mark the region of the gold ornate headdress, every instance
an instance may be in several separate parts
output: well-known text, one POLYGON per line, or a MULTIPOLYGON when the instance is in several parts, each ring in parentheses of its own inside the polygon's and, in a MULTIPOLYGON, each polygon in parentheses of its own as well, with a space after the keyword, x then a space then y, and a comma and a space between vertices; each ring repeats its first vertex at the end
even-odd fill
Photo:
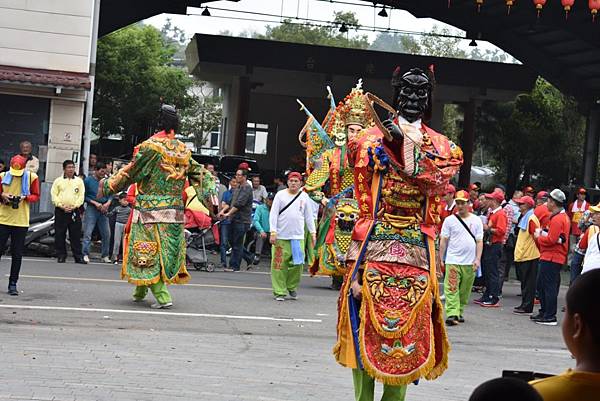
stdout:
POLYGON ((358 83, 344 99, 340 104, 340 116, 345 126, 356 124, 366 128, 372 125, 370 114, 366 107, 365 99, 365 95, 362 88, 362 79, 359 79, 358 83))

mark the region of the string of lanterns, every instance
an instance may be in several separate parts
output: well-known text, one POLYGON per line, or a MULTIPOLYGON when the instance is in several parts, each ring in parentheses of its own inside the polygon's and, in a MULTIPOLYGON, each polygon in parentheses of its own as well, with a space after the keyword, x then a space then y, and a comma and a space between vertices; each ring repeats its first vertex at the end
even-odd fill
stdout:
MULTIPOLYGON (((588 7, 590 11, 592 17, 592 21, 595 22, 597 16, 600 10, 600 0, 588 0, 588 7)), ((568 16, 571 11, 572 7, 574 6, 575 0, 561 0, 561 4, 565 12, 565 18, 568 19, 568 16)), ((547 0, 532 0, 536 10, 537 18, 539 18, 543 9, 547 2, 547 0)), ((505 0, 507 8, 507 13, 510 15, 511 8, 513 7, 517 0, 505 0)), ((484 5, 485 0, 475 0, 475 5, 479 14, 481 10, 484 5)), ((448 7, 451 7, 451 2, 452 1, 448 0, 448 7)))

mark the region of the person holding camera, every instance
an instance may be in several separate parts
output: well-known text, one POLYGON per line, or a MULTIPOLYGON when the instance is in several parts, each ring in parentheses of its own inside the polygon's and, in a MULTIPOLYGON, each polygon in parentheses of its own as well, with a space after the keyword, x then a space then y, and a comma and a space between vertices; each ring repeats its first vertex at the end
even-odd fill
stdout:
POLYGON ((569 246, 569 237, 571 226, 571 222, 564 208, 566 196, 560 189, 554 189, 549 195, 547 206, 551 214, 548 225, 535 231, 535 235, 540 251, 540 260, 537 278, 537 289, 541 303, 539 313, 530 318, 537 324, 554 326, 558 325, 556 316, 557 310, 557 300, 560 281, 560 268, 566 263, 569 246))
POLYGON ((63 176, 55 179, 51 189, 51 195, 52 201, 55 206, 56 248, 58 263, 65 263, 67 254, 66 245, 66 234, 68 229, 72 253, 76 263, 84 264, 86 263, 83 259, 81 239, 82 239, 82 222, 80 208, 83 204, 85 191, 83 181, 75 175, 75 163, 71 160, 65 160, 63 163, 63 176))
POLYGON ((8 287, 8 295, 18 296, 17 285, 21 264, 25 240, 29 225, 30 209, 29 205, 38 201, 40 194, 38 176, 26 169, 27 159, 19 154, 11 158, 9 171, 0 173, 0 257, 4 253, 8 239, 11 238, 11 269, 8 287))

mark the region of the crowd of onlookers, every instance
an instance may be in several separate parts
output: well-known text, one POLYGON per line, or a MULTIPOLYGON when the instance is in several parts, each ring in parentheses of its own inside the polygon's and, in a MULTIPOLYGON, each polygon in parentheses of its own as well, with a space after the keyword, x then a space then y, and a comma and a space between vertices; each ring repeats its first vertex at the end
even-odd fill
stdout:
POLYGON ((572 202, 568 203, 566 194, 560 189, 535 192, 531 185, 516 191, 508 199, 503 186, 498 185, 487 193, 480 193, 480 184, 472 183, 467 190, 458 191, 450 184, 446 189, 440 210, 440 258, 446 266, 445 283, 445 294, 447 301, 447 325, 455 325, 464 320, 462 312, 472 286, 483 295, 474 302, 484 307, 492 308, 501 306, 502 290, 513 266, 521 286, 521 304, 514 307, 513 312, 519 315, 530 315, 531 320, 541 325, 557 325, 557 303, 561 269, 570 261, 571 283, 583 272, 600 266, 600 254, 597 225, 600 221, 600 205, 590 205, 586 199, 586 191, 583 187, 578 189, 572 202), (538 313, 534 313, 534 304, 541 304, 538 313))

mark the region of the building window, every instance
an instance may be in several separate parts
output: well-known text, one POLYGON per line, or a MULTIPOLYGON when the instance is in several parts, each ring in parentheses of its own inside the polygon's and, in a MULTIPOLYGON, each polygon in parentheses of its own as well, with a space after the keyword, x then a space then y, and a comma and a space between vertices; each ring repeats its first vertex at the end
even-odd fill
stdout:
POLYGON ((247 154, 256 154, 267 155, 267 148, 268 132, 269 128, 268 124, 254 123, 247 123, 246 144, 246 148, 245 150, 247 154))

